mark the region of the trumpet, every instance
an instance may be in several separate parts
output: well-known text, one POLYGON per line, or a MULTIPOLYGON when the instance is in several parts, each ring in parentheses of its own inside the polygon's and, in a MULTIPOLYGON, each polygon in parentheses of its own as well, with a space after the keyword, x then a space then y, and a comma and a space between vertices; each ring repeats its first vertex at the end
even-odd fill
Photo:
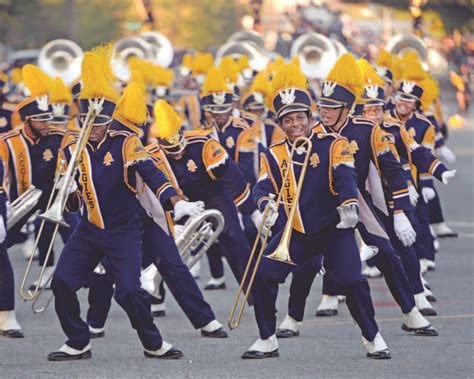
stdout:
MULTIPOLYGON (((287 170, 282 181, 282 186, 276 197, 275 203, 277 208, 282 204, 284 204, 291 208, 280 242, 274 252, 265 257, 285 263, 294 265, 290 255, 289 248, 291 237, 293 230, 293 223, 303 184, 310 157, 312 147, 312 143, 310 139, 306 137, 299 137, 294 142, 290 153, 289 166, 297 165, 301 166, 301 173, 297 185, 297 190, 292 204, 283 200, 284 184, 289 180, 290 170, 287 170), (305 154, 303 162, 295 161, 294 156, 296 152, 305 154)), ((264 211, 263 220, 260 226, 238 290, 233 303, 228 319, 228 325, 231 330, 238 327, 254 282, 270 233, 270 228, 264 229, 265 220, 270 216, 271 203, 275 198, 275 194, 270 194, 271 201, 268 203, 264 211), (251 267, 256 254, 256 261, 252 272, 251 267), (257 255, 258 242, 262 241, 260 249, 257 255), (244 294, 242 301, 239 308, 239 302, 242 294, 244 294), (245 284, 250 273, 250 278, 247 285, 245 284), (246 290, 243 289, 247 286, 246 290)))
POLYGON ((7 230, 9 230, 36 206, 42 194, 41 190, 36 188, 35 186, 31 185, 27 190, 11 203, 7 205, 8 211, 7 230))
POLYGON ((97 114, 98 107, 89 107, 89 110, 84 120, 84 125, 78 137, 75 149, 65 172, 62 176, 60 189, 55 190, 59 185, 60 174, 56 175, 54 185, 48 203, 46 211, 38 216, 42 220, 40 226, 35 242, 31 256, 28 262, 26 270, 22 280, 19 292, 24 301, 34 300, 38 295, 41 284, 45 271, 47 262, 51 253, 58 232, 59 226, 69 227, 63 216, 64 209, 69 195, 69 189, 75 179, 75 174, 81 160, 83 151, 84 151, 97 114), (45 263, 42 268, 35 289, 26 291, 25 288, 26 282, 31 270, 33 259, 43 232, 46 221, 56 224, 45 258, 45 263))

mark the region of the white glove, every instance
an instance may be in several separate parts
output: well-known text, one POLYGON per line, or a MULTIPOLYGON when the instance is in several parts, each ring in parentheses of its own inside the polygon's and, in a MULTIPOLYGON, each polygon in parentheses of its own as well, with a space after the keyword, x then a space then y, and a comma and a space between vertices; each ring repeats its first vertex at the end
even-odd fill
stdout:
POLYGON ((0 243, 3 243, 5 240, 7 235, 5 222, 2 215, 0 215, 0 243))
POLYGON ((419 196, 418 192, 415 186, 409 183, 408 188, 409 197, 411 205, 415 207, 416 206, 418 202, 419 196))
POLYGON ((407 247, 411 246, 416 240, 416 233, 413 228, 410 222, 406 216, 403 212, 394 214, 394 229, 397 236, 404 246, 407 247))
POLYGON ((455 154, 446 146, 444 145, 436 149, 436 153, 439 158, 449 164, 451 164, 455 163, 456 159, 456 158, 455 154))
POLYGON ((263 219, 263 215, 262 214, 259 210, 255 210, 250 216, 252 221, 257 229, 259 228, 262 223, 263 219))
POLYGON ((198 216, 203 213, 205 208, 204 206, 204 202, 200 201, 195 202, 191 202, 180 200, 174 205, 174 221, 178 221, 185 216, 193 217, 198 216))
POLYGON ((426 204, 427 203, 436 197, 436 193, 433 188, 427 187, 423 187, 421 191, 422 196, 426 204))
POLYGON ((337 208, 337 210, 340 216, 341 221, 336 225, 336 228, 341 229, 354 228, 357 224, 359 220, 358 213, 358 206, 354 204, 349 205, 344 205, 337 208))
MULTIPOLYGON (((75 180, 71 180, 71 182, 68 189, 68 194, 71 194, 77 191, 78 188, 75 180)), ((57 183, 55 188, 58 190, 64 186, 64 179, 65 177, 66 176, 62 175, 61 176, 57 183)))
POLYGON ((442 180, 443 184, 447 185, 452 178, 456 175, 457 171, 458 170, 451 170, 443 172, 442 176, 442 180))
POLYGON ((268 211, 263 228, 263 233, 265 233, 271 229, 275 224, 279 216, 278 208, 275 201, 273 200, 269 200, 266 207, 268 207, 268 211))

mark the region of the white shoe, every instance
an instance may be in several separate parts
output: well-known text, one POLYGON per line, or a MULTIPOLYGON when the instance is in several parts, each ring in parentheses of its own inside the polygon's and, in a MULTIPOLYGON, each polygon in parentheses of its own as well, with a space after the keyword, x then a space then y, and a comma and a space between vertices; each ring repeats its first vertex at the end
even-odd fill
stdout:
POLYGON ((91 350, 91 346, 89 342, 89 344, 81 350, 75 349, 65 344, 58 349, 58 351, 63 352, 69 355, 79 355, 91 350))
MULTIPOLYGON (((30 260, 32 253, 33 255, 33 250, 35 243, 35 237, 33 233, 29 233, 28 236, 27 240, 23 242, 21 246, 21 250, 23 255, 26 260, 30 260)), ((37 248, 36 250, 35 254, 35 258, 37 258, 39 253, 37 248)))
POLYGON ((323 294, 321 302, 318 307, 317 309, 316 316, 321 317, 325 317, 334 316, 338 314, 338 302, 339 304, 338 296, 334 296, 326 295, 323 294))
POLYGON ((223 276, 219 278, 211 278, 206 284, 204 288, 206 290, 211 290, 224 289, 226 288, 225 281, 225 276, 223 276))
POLYGON ((201 331, 207 332, 211 333, 223 327, 217 320, 214 320, 212 321, 203 327, 202 326, 201 331))
POLYGON ((424 294, 425 293, 419 293, 421 294, 416 294, 414 295, 416 307, 420 312, 423 316, 436 316, 437 314, 436 310, 433 307, 424 294))
POLYGON ((426 259, 424 258, 419 260, 420 266, 420 273, 423 275, 427 272, 428 268, 428 266, 426 262, 426 259))
POLYGON ((252 354, 259 353, 268 356, 278 356, 278 350, 279 346, 278 341, 275 334, 266 339, 258 339, 248 350, 243 357, 247 354, 252 354))
POLYGON ((299 335, 299 328, 302 323, 297 321, 287 314, 278 328, 276 334, 277 338, 287 338, 294 337, 299 335))
POLYGON ((339 303, 342 303, 346 301, 346 297, 347 296, 339 295, 337 297, 339 303))
POLYGON ((16 314, 14 310, 9 310, 11 311, 0 311, 0 331, 16 330, 20 330, 21 332, 21 327, 18 322, 16 318, 16 314))
POLYGON ((193 266, 190 270, 190 272, 194 279, 198 279, 200 275, 201 264, 201 260, 198 260, 193 266))
POLYGON ((412 329, 417 329, 424 328, 430 325, 430 324, 426 318, 420 313, 416 306, 407 314, 402 314, 403 323, 408 327, 412 329))
POLYGON ((434 261, 426 259, 425 262, 426 262, 427 270, 430 271, 434 271, 436 267, 436 265, 434 261))
POLYGON ((156 317, 165 316, 166 312, 166 307, 165 303, 161 303, 159 304, 151 304, 151 313, 153 317, 156 317))
POLYGON ((445 222, 440 222, 442 223, 431 224, 431 226, 433 230, 437 237, 443 238, 444 237, 457 237, 459 233, 457 233, 450 228, 445 222))
POLYGON ((178 359, 184 356, 183 355, 183 354, 180 350, 173 348, 173 346, 165 341, 163 341, 162 344, 161 348, 157 350, 150 350, 144 349, 144 355, 149 358, 174 359, 178 359))
POLYGON ((368 266, 362 271, 362 275, 368 278, 378 278, 382 276, 382 274, 378 269, 378 268, 374 266, 372 267, 368 266))
POLYGON ((373 341, 367 341, 363 336, 362 339, 363 343, 367 351, 367 356, 374 359, 390 359, 390 353, 386 344, 379 331, 375 337, 373 341))
MULTIPOLYGON (((55 267, 53 266, 49 266, 45 268, 44 273, 39 286, 39 289, 43 288, 50 289, 50 282, 54 273, 55 267)), ((38 280, 35 280, 31 286, 30 284, 30 290, 34 290, 38 284, 38 280)))

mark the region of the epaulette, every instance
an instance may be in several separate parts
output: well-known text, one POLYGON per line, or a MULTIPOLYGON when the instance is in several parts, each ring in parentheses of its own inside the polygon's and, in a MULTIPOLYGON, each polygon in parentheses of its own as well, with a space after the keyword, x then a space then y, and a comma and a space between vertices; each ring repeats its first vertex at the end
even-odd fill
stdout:
POLYGON ((20 134, 21 130, 22 129, 13 129, 15 130, 11 130, 7 132, 5 132, 0 134, 0 139, 5 140, 12 137, 20 134))
POLYGON ((424 115, 417 111, 415 111, 414 114, 415 117, 428 123, 431 124, 430 120, 424 115))
POLYGON ((240 117, 233 117, 235 116, 231 117, 232 121, 232 125, 235 127, 239 128, 246 129, 250 127, 248 123, 243 119, 240 117))
POLYGON ((211 132, 205 129, 197 129, 195 130, 188 130, 184 131, 184 135, 186 138, 197 137, 207 137, 210 133, 211 132))
POLYGON ((49 128, 49 135, 58 135, 62 136, 66 135, 66 130, 63 130, 65 129, 58 127, 54 127, 54 126, 49 128))
POLYGON ((210 138, 204 137, 187 137, 186 140, 186 144, 203 143, 204 143, 209 140, 210 140, 210 138))
POLYGON ((352 120, 354 124, 362 125, 363 124, 369 125, 373 127, 375 124, 371 121, 367 119, 362 117, 359 117, 355 116, 357 117, 352 117, 352 120))
POLYGON ((128 137, 135 134, 131 132, 125 131, 119 130, 121 131, 114 130, 110 130, 109 129, 108 134, 110 137, 114 137, 121 136, 128 137))
POLYGON ((154 142, 150 144, 146 146, 145 145, 145 149, 150 153, 155 153, 159 151, 160 149, 160 147, 158 143, 156 142, 154 142))
POLYGON ((282 140, 274 143, 269 146, 265 151, 269 151, 273 148, 275 147, 283 144, 286 143, 287 139, 288 138, 286 138, 282 140))
POLYGON ((242 109, 241 114, 241 118, 248 119, 253 121, 257 121, 258 120, 258 116, 254 114, 247 111, 243 111, 242 109))
POLYGON ((396 126, 401 127, 404 125, 403 122, 396 118, 395 118, 388 114, 384 114, 384 117, 383 122, 384 126, 396 126))

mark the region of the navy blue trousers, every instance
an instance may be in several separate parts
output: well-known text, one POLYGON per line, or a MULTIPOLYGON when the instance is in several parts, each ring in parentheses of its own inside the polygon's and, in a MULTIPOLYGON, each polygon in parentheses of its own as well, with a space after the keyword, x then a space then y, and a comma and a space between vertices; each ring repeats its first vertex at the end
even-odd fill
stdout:
MULTIPOLYGON (((204 299, 202 293, 187 267, 181 259, 173 237, 166 234, 150 217, 144 217, 144 221, 142 267, 145 268, 154 263, 177 302, 195 328, 200 329, 216 318, 210 306, 204 299)), ((89 325, 96 328, 104 327, 111 303, 113 292, 112 286, 114 281, 110 273, 108 261, 103 263, 107 273, 103 275, 93 273, 91 279, 89 293, 89 308, 87 319, 89 325)), ((151 303, 162 303, 164 298, 164 289, 161 283, 162 301, 150 296, 151 303)))
POLYGON ((239 222, 236 206, 229 197, 217 196, 204 202, 207 209, 217 209, 223 214, 225 221, 225 225, 223 230, 218 239, 219 243, 213 245, 208 251, 208 256, 212 278, 219 278, 223 276, 224 272, 222 260, 222 256, 225 257, 238 283, 241 283, 242 274, 250 254, 250 246, 246 239, 239 222))
POLYGON ((152 350, 159 349, 162 345, 162 338, 151 316, 149 297, 145 290, 140 289, 141 256, 142 226, 140 220, 131 220, 130 224, 119 228, 102 230, 84 221, 80 223, 66 244, 57 265, 52 282, 52 288, 55 298, 55 307, 62 329, 68 338, 67 343, 70 347, 81 350, 89 343, 90 337, 88 324, 80 316, 80 307, 76 292, 81 288, 87 286, 92 272, 99 262, 105 257, 108 261, 115 285, 114 297, 121 307, 125 310, 145 349, 152 350))
POLYGON ((8 256, 7 248, 6 247, 6 243, 2 243, 0 246, 0 311, 5 311, 14 310, 15 301, 14 292, 14 276, 12 266, 8 256))
MULTIPOLYGON (((364 337, 369 341, 373 340, 379 329, 374 318, 375 314, 367 281, 361 276, 361 263, 353 229, 337 229, 333 223, 314 234, 304 234, 293 231, 290 243, 290 249, 291 258, 298 266, 283 263, 263 257, 252 290, 254 301, 254 311, 261 339, 267 339, 276 332, 276 302, 279 284, 284 282, 288 275, 301 265, 305 264, 313 258, 319 260, 319 268, 321 268, 324 254, 324 264, 326 271, 332 274, 336 280, 341 294, 346 295, 346 303, 352 316, 360 328, 364 337)), ((263 253, 267 255, 273 252, 281 239, 282 230, 270 242, 263 253)))
POLYGON ((415 244, 415 250, 417 254, 419 259, 428 259, 434 261, 435 257, 434 239, 431 233, 430 227, 429 210, 429 204, 425 203, 421 195, 416 207, 415 214, 418 221, 417 227, 415 230, 417 234, 417 240, 415 244))

